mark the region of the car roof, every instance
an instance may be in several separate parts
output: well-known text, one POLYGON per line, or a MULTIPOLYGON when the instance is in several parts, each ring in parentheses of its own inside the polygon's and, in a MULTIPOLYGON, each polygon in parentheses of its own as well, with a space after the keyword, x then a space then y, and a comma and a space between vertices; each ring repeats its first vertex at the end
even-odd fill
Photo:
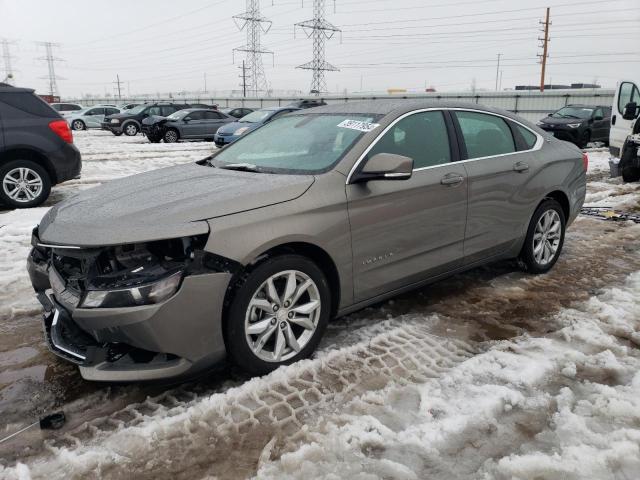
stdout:
POLYGON ((33 89, 27 88, 15 87, 9 84, 4 83, 0 83, 0 93, 33 93, 36 91, 33 89))
MULTIPOLYGON (((298 108, 291 106, 282 106, 278 107, 265 107, 254 111, 272 111, 291 110, 302 110, 298 108)), ((248 107, 239 107, 242 108, 250 108, 248 107)))
POLYGON ((310 109, 304 109, 296 113, 296 115, 310 115, 322 113, 349 114, 362 114, 379 115, 400 114, 406 113, 414 110, 434 108, 455 108, 485 111, 491 113, 496 113, 516 120, 522 122, 521 118, 505 110, 490 107, 475 103, 465 102, 446 101, 425 99, 379 99, 377 100, 368 100, 331 104, 310 109))
POLYGON ((591 108, 611 108, 611 106, 609 105, 595 105, 577 104, 569 104, 560 108, 571 107, 591 108))

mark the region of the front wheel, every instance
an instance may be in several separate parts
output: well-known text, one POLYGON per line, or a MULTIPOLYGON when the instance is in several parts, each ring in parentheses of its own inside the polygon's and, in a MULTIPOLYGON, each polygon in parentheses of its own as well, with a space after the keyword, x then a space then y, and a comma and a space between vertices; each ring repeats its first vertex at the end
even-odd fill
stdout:
POLYGON ((51 180, 46 170, 35 162, 28 160, 14 160, 0 166, 0 180, 2 183, 0 189, 0 203, 3 203, 14 208, 27 208, 39 206, 48 198, 51 187, 51 180))
POLYGON ((127 123, 123 128, 125 135, 130 136, 136 136, 139 131, 139 130, 138 126, 134 123, 127 123))
POLYGON ((305 257, 289 254, 270 258, 242 277, 236 286, 225 320, 225 339, 227 350, 233 361, 246 371, 256 375, 266 374, 282 365, 287 365, 311 355, 319 343, 328 322, 331 310, 331 293, 325 276, 315 263, 305 257))
POLYGON ((586 148, 591 140, 591 135, 589 131, 587 130, 581 135, 578 146, 583 149, 586 148))
POLYGON ((640 169, 637 165, 637 150, 639 147, 632 143, 626 142, 623 146, 619 164, 620 171, 624 182, 636 182, 640 180, 640 169))
POLYGON ((179 135, 177 131, 173 129, 169 129, 164 133, 163 137, 163 141, 166 143, 176 143, 179 139, 179 135))
POLYGON ((544 273, 550 270, 556 262, 562 250, 565 235, 566 221, 561 205, 555 199, 546 199, 537 208, 531 220, 520 258, 526 270, 532 273, 544 273))

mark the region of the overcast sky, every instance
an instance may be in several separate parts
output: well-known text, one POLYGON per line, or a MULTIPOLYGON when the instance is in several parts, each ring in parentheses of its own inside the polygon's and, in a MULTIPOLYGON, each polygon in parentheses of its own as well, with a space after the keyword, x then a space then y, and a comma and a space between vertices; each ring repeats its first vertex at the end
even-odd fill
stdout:
MULTIPOLYGON (((640 0, 526 0, 335 0, 327 0, 326 20, 341 28, 343 32, 327 42, 326 59, 341 70, 325 74, 330 92, 379 91, 397 87, 419 92, 429 85, 440 91, 469 90, 474 79, 478 90, 495 88, 497 53, 501 53, 502 88, 511 88, 517 84, 538 84, 540 75, 538 30, 547 5, 551 7, 551 39, 547 83, 597 82, 609 88, 621 77, 640 79, 640 0)), ((11 46, 16 83, 47 93, 46 64, 37 58, 44 55, 44 49, 35 45, 37 41, 57 42, 56 56, 64 60, 56 63, 59 90, 63 97, 112 92, 117 73, 124 82, 123 87, 130 94, 203 90, 206 71, 208 92, 215 93, 239 88, 238 59, 233 65, 232 49, 245 43, 245 34, 239 31, 231 16, 244 12, 244 0, 161 0, 109 1, 79 0, 0 0, 0 36, 15 41, 11 46)), ((311 0, 275 0, 261 0, 262 14, 274 23, 263 39, 263 46, 274 51, 274 57, 264 56, 265 72, 272 89, 309 91, 311 72, 294 69, 312 58, 312 43, 299 29, 294 37, 293 24, 313 17, 311 0)))

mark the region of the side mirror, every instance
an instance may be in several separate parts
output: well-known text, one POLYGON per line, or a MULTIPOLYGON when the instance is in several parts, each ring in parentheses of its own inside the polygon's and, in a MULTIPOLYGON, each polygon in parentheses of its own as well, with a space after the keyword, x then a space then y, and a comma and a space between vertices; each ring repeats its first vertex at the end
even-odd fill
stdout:
POLYGON ((629 102, 625 107, 623 115, 623 119, 628 120, 634 120, 638 115, 638 107, 636 102, 629 102))
POLYGON ((554 114, 552 113, 550 113, 546 116, 549 117, 550 117, 554 114))
POLYGON ((360 172, 356 176, 352 183, 366 182, 373 180, 405 180, 411 178, 413 169, 413 159, 405 156, 386 153, 379 153, 370 158, 360 172))
POLYGON ((190 117, 186 117, 182 120, 186 123, 188 123, 191 119, 190 117))

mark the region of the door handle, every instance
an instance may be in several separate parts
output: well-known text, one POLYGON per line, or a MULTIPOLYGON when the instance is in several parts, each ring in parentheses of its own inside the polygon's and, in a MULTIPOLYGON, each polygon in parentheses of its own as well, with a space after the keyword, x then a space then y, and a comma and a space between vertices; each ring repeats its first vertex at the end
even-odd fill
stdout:
POLYGON ((440 183, 443 185, 451 186, 455 186, 460 184, 464 181, 464 177, 461 176, 456 174, 447 174, 441 179, 440 183))
POLYGON ((527 163, 523 162, 518 162, 514 164, 513 169, 514 171, 519 172, 525 172, 529 170, 529 166, 527 163))
POLYGON ((611 119, 611 124, 614 125, 616 124, 616 115, 613 115, 611 119))

